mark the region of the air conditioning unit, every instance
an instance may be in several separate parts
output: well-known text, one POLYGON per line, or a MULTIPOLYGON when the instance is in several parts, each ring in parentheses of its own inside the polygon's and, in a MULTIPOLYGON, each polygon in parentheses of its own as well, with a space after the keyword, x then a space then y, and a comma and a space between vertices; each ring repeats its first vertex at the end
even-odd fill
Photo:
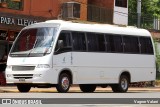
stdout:
POLYGON ((0 0, 0 3, 5 2, 7 2, 7 0, 0 0))
POLYGON ((67 3, 63 3, 62 6, 62 18, 65 19, 76 19, 80 18, 80 8, 81 4, 76 2, 65 2, 67 3))

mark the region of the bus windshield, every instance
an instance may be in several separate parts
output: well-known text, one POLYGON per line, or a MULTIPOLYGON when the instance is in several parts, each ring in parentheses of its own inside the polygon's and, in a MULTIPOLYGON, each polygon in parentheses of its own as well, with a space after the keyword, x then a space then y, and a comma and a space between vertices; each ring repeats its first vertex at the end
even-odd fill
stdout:
POLYGON ((38 28, 26 29, 22 31, 16 40, 11 50, 10 55, 10 56, 15 57, 20 57, 18 56, 27 57, 31 56, 30 57, 34 56, 35 57, 39 56, 43 56, 50 53, 51 52, 54 41, 55 35, 57 31, 57 27, 52 27, 54 28, 48 27, 44 28, 38 28))

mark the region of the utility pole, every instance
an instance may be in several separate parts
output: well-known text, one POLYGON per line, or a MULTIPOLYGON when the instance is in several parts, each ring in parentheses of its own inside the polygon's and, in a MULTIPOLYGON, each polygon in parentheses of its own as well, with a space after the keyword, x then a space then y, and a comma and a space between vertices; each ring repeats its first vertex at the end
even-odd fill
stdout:
POLYGON ((141 0, 137 0, 137 27, 139 27, 140 29, 141 25, 141 0))

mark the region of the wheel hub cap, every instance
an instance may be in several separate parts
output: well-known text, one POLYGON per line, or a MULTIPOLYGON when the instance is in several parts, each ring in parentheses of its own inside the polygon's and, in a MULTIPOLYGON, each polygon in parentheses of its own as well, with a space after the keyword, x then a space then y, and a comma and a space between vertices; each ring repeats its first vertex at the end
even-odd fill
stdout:
POLYGON ((67 77, 64 77, 62 80, 62 88, 66 90, 67 88, 68 90, 69 85, 69 81, 67 77))
POLYGON ((127 89, 128 83, 126 79, 122 79, 121 84, 121 86, 124 90, 127 89))

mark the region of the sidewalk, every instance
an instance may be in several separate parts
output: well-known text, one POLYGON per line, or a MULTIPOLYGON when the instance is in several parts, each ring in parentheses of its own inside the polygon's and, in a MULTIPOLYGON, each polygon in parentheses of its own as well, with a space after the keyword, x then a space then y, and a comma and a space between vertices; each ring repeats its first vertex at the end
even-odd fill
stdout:
MULTIPOLYGON (((152 87, 138 88, 134 88, 132 87, 128 89, 128 92, 160 92, 160 87, 152 87)), ((18 91, 16 86, 2 86, 4 87, 0 87, 0 93, 16 93, 20 91, 18 91)), ((31 88, 30 92, 40 92, 44 93, 57 92, 56 88, 52 87, 54 88, 31 88)), ((112 92, 111 88, 109 87, 105 88, 97 87, 95 92, 112 92)), ((69 92, 81 92, 79 87, 78 86, 74 86, 70 88, 69 92)))

